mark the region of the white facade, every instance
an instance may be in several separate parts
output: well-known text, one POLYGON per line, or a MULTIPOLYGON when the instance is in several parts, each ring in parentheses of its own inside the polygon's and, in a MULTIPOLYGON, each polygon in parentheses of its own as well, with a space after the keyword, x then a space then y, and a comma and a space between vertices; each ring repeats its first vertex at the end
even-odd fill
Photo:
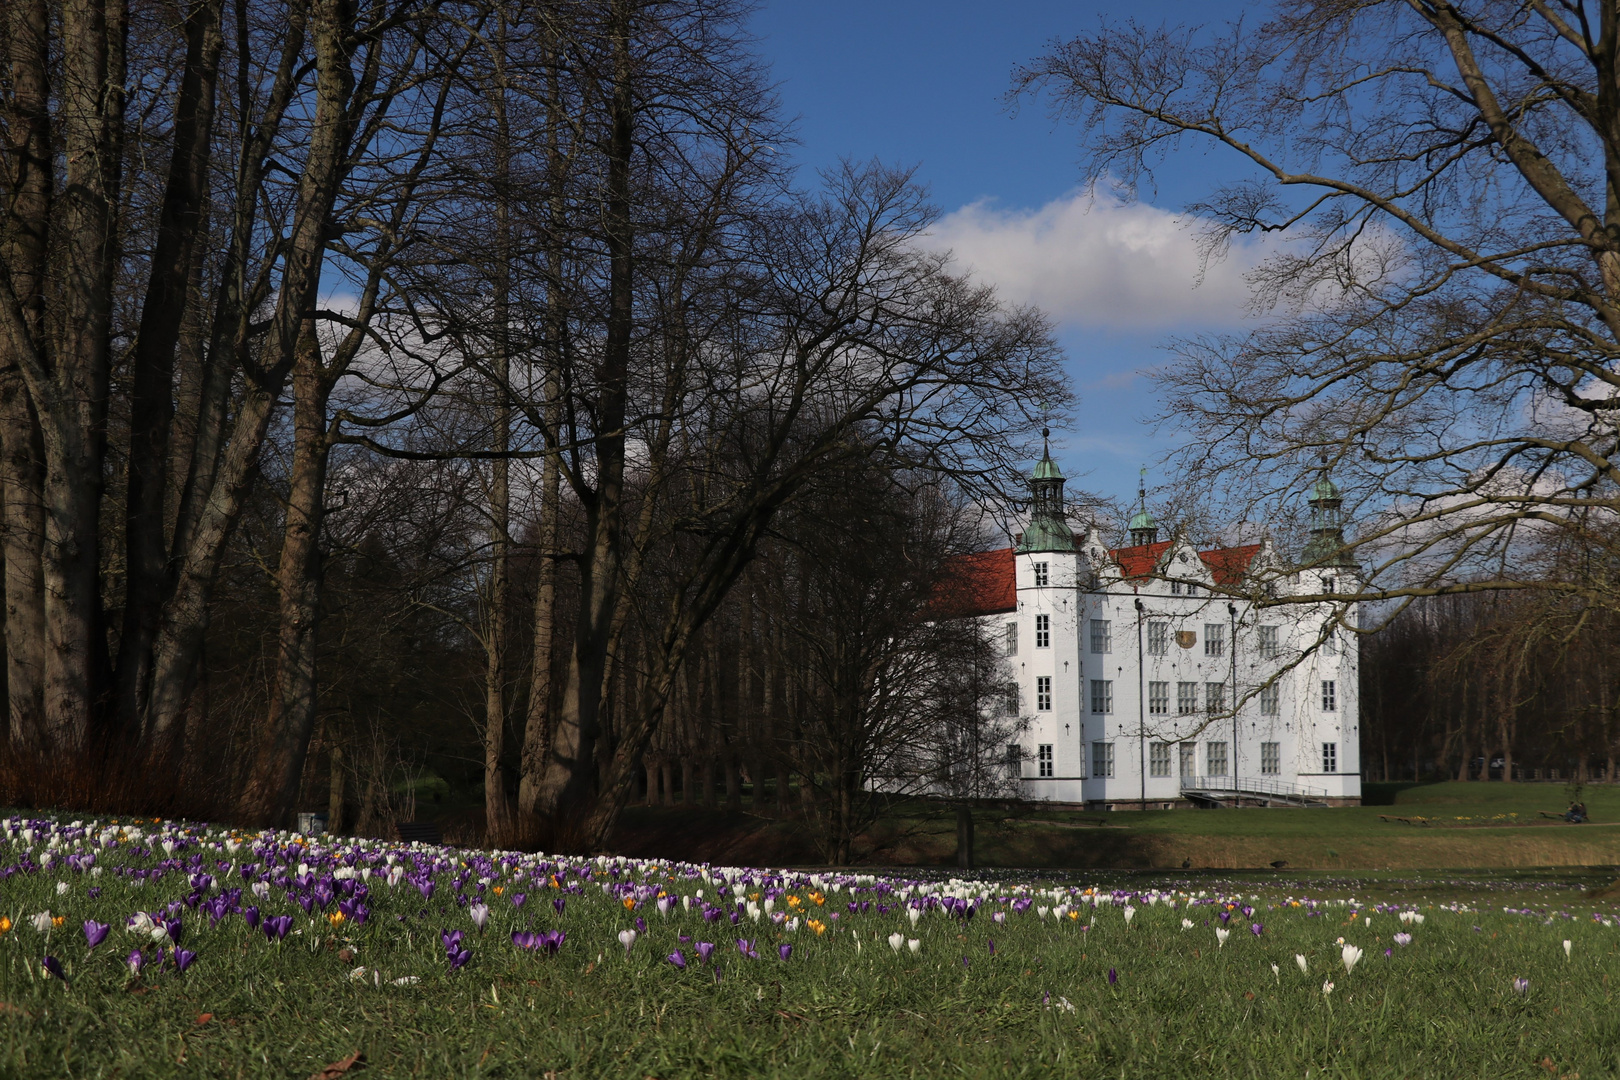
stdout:
MULTIPOLYGON (((1160 576, 1126 577, 1113 553, 1092 546, 1076 552, 1008 553, 1015 561, 1017 611, 987 618, 1007 640, 1026 727, 1021 739, 1023 787, 1028 798, 1079 804, 1162 804, 1181 801, 1184 788, 1304 794, 1334 802, 1360 800, 1358 639, 1334 619, 1349 620, 1341 605, 1317 604, 1256 607, 1218 590, 1206 559, 1189 546, 1158 543, 1160 576)), ((1282 578, 1296 595, 1334 591, 1344 570, 1308 570, 1282 578)), ((1261 570, 1271 553, 1263 547, 1251 557, 1253 570, 1261 570)))
POLYGON ((1154 524, 1144 510, 1131 524, 1134 545, 1113 550, 1070 532, 1062 516, 1062 475, 1048 458, 1035 470, 1036 518, 1006 558, 1013 561, 1012 584, 981 617, 1004 642, 1019 691, 1020 743, 1008 755, 1027 798, 1097 807, 1165 807, 1208 792, 1245 801, 1359 802, 1361 796, 1358 682, 1359 642, 1351 606, 1328 601, 1275 604, 1288 597, 1353 592, 1354 565, 1335 551, 1343 543, 1337 492, 1324 478, 1312 492, 1315 556, 1303 570, 1280 558, 1269 543, 1201 551, 1178 541, 1157 542, 1154 524))

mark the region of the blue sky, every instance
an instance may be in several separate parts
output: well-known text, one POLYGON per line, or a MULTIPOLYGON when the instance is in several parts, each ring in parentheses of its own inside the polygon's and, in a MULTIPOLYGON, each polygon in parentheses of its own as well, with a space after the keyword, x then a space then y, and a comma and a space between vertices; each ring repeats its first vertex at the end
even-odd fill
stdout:
POLYGON ((1140 466, 1154 462, 1172 443, 1140 421, 1155 410, 1152 385, 1138 373, 1165 360, 1162 344, 1175 335, 1230 329, 1241 322, 1242 272, 1255 253, 1241 250, 1198 282, 1191 235, 1176 212, 1205 189, 1223 159, 1190 152, 1170 162, 1134 206, 1091 202, 1078 190, 1080 167, 1074 131, 1053 123, 1038 103, 1010 111, 1003 99, 1014 65, 1039 54, 1049 41, 1096 29, 1101 21, 1130 17, 1145 23, 1221 22, 1256 10, 1252 4, 1140 0, 1127 6, 1094 2, 919 0, 820 0, 816 3, 771 1, 753 19, 760 50, 773 68, 786 114, 798 117, 798 161, 810 171, 849 157, 912 166, 945 214, 935 240, 1012 298, 1038 303, 1056 317, 1079 402, 1075 421, 1054 445, 1075 485, 1121 499, 1133 494, 1140 466))

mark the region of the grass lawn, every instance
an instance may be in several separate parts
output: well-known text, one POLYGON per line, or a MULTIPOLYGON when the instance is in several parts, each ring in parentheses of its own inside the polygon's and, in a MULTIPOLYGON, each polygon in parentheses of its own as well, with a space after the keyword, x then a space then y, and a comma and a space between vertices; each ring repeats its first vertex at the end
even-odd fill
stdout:
POLYGON ((662 862, 564 860, 352 841, 304 845, 285 835, 245 837, 154 823, 63 827, 11 818, 0 845, 0 1077, 308 1077, 363 1053, 366 1076, 501 1077, 867 1076, 1396 1077, 1599 1077, 1620 1072, 1620 908, 1570 888, 1569 879, 1520 875, 1458 883, 1373 874, 1359 879, 1204 874, 1145 877, 993 875, 979 883, 810 872, 726 871, 662 862), (558 949, 519 947, 513 933, 566 933, 558 949), (111 927, 99 946, 88 946, 85 920, 111 927), (1348 972, 1340 939, 1363 952, 1348 972), (45 955, 60 963, 62 979, 43 970, 45 955), (132 974, 127 957, 139 948, 145 965, 132 974), (265 932, 284 916, 286 937, 265 932))

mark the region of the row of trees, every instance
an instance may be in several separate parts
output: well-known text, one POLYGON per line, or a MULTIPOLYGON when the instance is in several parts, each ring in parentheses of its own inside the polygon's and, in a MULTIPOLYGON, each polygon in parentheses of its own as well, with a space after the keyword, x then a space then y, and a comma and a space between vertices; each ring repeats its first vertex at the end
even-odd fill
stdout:
MULTIPOLYGON (((395 759, 454 714, 480 729, 490 839, 585 850, 602 845, 653 747, 696 722, 692 668, 722 640, 738 580, 809 581, 789 569, 806 546, 779 524, 811 499, 844 521, 862 489, 905 492, 913 529, 933 519, 916 495, 1002 505, 1026 456, 1034 403, 1064 404, 1056 350, 1038 314, 1010 308, 914 245, 933 213, 905 172, 852 164, 799 191, 779 149, 789 137, 730 0, 479 0, 455 2, 24 0, 5 9, 0 304, 0 487, 4 496, 6 756, 18 797, 64 799, 174 776, 173 792, 216 791, 216 810, 249 822, 285 822, 300 800, 313 740, 347 758, 395 759)), ((785 754, 832 814, 866 780, 843 759, 805 760, 785 754)), ((851 684, 826 676, 820 715, 854 710, 851 684)), ((915 553, 904 587, 925 590, 929 558, 915 553)), ((868 688, 904 669, 889 660, 861 671, 868 688)), ((938 552, 952 543, 937 521, 923 531, 938 552)), ((794 585, 792 604, 814 606, 815 587, 794 585)))

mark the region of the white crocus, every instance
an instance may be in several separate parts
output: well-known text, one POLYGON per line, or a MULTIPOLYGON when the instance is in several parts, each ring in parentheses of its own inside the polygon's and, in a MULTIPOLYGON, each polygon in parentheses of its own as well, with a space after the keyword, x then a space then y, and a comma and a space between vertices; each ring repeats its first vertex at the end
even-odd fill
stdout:
POLYGON ((1295 954, 1295 961, 1302 974, 1308 973, 1308 965, 1307 958, 1302 954, 1295 954))
POLYGON ((1347 944, 1342 947, 1341 955, 1347 974, 1353 971, 1354 966, 1358 963, 1363 954, 1362 950, 1354 945, 1347 944))
POLYGON ((898 954, 905 942, 905 935, 899 932, 895 932, 888 936, 888 942, 892 950, 898 954))
POLYGON ((633 945, 637 937, 637 932, 631 928, 618 933, 618 939, 628 953, 633 945))
POLYGON ((1135 915, 1137 908, 1128 905, 1123 908, 1123 915, 1127 928, 1135 915))
POLYGON ((920 951, 921 941, 918 939, 908 939, 907 944, 910 951, 914 954, 918 953, 920 951))
POLYGON ((1331 994, 1335 986, 1335 984, 1331 981, 1324 981, 1322 991, 1325 997, 1331 994))
POLYGON ((1567 959, 1572 955, 1572 941, 1566 938, 1562 943, 1565 954, 1567 959))
POLYGON ((1231 932, 1224 928, 1216 928, 1215 932, 1218 943, 1218 947, 1223 947, 1231 932))
POLYGON ((1193 920, 1184 917, 1181 921, 1181 926, 1184 931, 1192 929, 1194 926, 1193 920))
POLYGON ((52 929, 53 923, 53 917, 49 909, 32 916, 31 923, 35 930, 41 933, 47 933, 52 929))

